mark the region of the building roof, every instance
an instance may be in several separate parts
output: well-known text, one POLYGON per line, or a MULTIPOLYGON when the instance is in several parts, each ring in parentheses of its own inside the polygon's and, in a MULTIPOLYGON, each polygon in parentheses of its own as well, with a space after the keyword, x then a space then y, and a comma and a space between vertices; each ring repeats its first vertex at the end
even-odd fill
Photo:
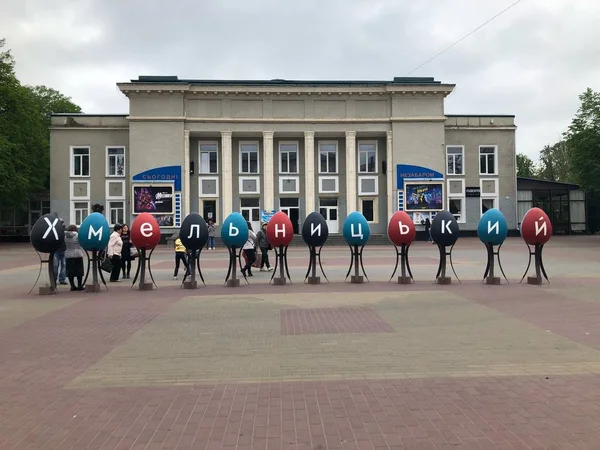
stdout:
POLYGON ((198 79, 179 79, 178 76, 155 76, 141 75, 136 79, 132 79, 130 83, 167 84, 190 84, 201 85, 264 86, 354 86, 362 86, 366 85, 375 86, 398 85, 438 85, 443 83, 437 81, 432 77, 394 77, 392 81, 378 80, 288 80, 282 79, 260 80, 220 80, 198 79))
POLYGON ((525 190, 530 189, 562 189, 577 190, 581 188, 578 184, 572 183, 545 180, 536 178, 522 177, 517 177, 517 188, 525 190))

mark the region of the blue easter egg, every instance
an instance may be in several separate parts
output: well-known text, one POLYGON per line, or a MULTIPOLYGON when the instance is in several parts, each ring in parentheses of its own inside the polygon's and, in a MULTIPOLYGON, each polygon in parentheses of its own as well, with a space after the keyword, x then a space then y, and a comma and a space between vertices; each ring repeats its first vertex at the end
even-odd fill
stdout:
POLYGON ((361 246, 366 244, 370 236, 370 227, 365 217, 359 211, 354 211, 346 217, 343 227, 343 235, 346 242, 351 246, 361 246))
POLYGON ((229 247, 242 248, 248 238, 248 228, 246 219, 238 212, 234 212, 227 217, 222 224, 221 229, 221 237, 225 246, 229 247))
POLYGON ((501 245, 507 237, 508 229, 507 221, 501 211, 495 208, 493 208, 485 212, 481 218, 478 225, 477 230, 478 237, 484 244, 501 245))
POLYGON ((105 216, 97 212, 88 215, 79 228, 78 237, 79 242, 83 249, 90 251, 97 250, 102 250, 107 247, 110 236, 110 228, 105 216))

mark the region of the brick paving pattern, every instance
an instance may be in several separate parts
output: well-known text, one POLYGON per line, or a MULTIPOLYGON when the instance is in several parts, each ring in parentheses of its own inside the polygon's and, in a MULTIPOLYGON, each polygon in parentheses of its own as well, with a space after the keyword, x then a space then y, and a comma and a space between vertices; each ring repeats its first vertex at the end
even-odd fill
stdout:
MULTIPOLYGON (((0 450, 36 450, 311 449, 389 449, 600 450, 600 301, 598 296, 600 265, 596 241, 581 241, 563 246, 561 239, 545 253, 552 283, 543 287, 520 285, 486 286, 477 281, 477 270, 462 285, 436 286, 419 276, 419 283, 407 287, 379 281, 359 286, 335 282, 317 287, 299 284, 279 287, 256 283, 234 290, 221 287, 223 273, 207 271, 208 287, 189 292, 178 288, 178 281, 168 285, 170 267, 155 272, 161 289, 142 294, 121 283, 98 295, 64 292, 52 298, 26 295, 37 272, 29 267, 32 255, 19 255, 20 266, 0 267, 0 450)), ((507 244, 505 261, 521 258, 522 245, 507 244)), ((465 249, 463 271, 477 264, 478 254, 465 249)), ((419 270, 436 271, 434 263, 419 270)), ((342 260, 345 250, 330 258, 342 260)))
POLYGON ((349 333, 379 333, 394 332, 393 328, 387 323, 371 308, 314 308, 310 309, 284 309, 280 311, 281 333, 283 335, 324 334, 349 333))

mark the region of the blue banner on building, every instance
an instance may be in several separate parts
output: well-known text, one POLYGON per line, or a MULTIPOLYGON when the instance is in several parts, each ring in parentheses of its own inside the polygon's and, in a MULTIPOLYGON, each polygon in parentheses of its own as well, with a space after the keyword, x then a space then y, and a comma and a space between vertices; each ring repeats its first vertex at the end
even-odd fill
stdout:
POLYGON ((275 210, 261 210, 261 222, 263 222, 268 223, 273 215, 278 211, 275 210))
POLYGON ((414 180, 440 180, 444 178, 443 174, 432 169, 420 166, 403 164, 397 164, 397 189, 404 189, 404 182, 414 180))
POLYGON ((180 192, 181 190, 181 186, 182 170, 181 166, 164 166, 162 167, 157 167, 137 174, 132 177, 132 180, 136 182, 174 182, 175 191, 180 192))

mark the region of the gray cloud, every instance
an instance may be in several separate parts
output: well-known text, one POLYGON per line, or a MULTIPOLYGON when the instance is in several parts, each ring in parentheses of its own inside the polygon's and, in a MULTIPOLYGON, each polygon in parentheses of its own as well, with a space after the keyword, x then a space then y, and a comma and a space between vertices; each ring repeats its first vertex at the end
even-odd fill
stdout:
MULTIPOLYGON (((4 0, 0 6, 0 28, 17 60, 17 73, 24 83, 50 85, 68 94, 89 113, 127 112, 127 103, 114 84, 145 74, 172 74, 188 78, 387 79, 405 74, 510 4, 510 0, 483 2, 479 0, 370 0, 342 0, 290 2, 267 0, 209 2, 205 0, 120 0, 4 0)), ((447 113, 515 114, 518 125, 518 150, 534 157, 544 144, 556 141, 578 107, 578 95, 589 86, 600 90, 600 41, 597 29, 600 18, 600 3, 596 0, 525 0, 412 75, 433 76, 445 82, 458 84, 455 92, 446 100, 447 113)))

